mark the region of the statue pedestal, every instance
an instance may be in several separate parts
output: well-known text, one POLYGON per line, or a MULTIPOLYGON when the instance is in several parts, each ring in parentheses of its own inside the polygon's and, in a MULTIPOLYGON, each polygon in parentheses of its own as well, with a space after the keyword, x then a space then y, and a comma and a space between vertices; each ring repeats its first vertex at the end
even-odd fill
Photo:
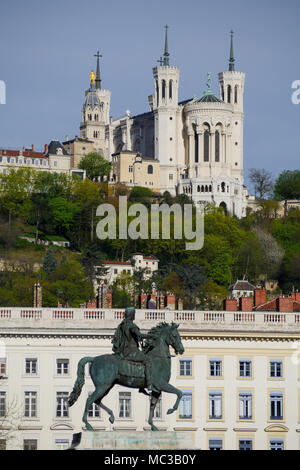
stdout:
POLYGON ((185 450, 196 449, 192 437, 188 432, 148 431, 83 431, 82 433, 74 434, 71 449, 82 450, 185 450))

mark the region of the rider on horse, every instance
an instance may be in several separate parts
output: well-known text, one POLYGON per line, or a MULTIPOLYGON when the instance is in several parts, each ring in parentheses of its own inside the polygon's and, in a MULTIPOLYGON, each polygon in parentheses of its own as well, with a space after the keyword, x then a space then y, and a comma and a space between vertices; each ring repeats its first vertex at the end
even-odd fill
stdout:
MULTIPOLYGON (((118 327, 112 340, 113 346, 113 352, 122 359, 125 359, 130 361, 142 363, 145 367, 145 374, 146 386, 149 391, 153 390, 151 367, 150 359, 147 356, 143 351, 139 349, 139 343, 149 336, 142 334, 138 326, 134 323, 135 315, 135 307, 129 307, 125 309, 125 317, 118 327)), ((144 392, 142 388, 139 392, 144 392)))

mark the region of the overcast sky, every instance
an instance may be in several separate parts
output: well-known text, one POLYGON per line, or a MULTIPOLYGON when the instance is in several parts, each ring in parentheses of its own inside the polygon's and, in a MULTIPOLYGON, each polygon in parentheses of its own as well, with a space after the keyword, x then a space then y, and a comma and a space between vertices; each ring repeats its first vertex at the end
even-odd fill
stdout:
POLYGON ((207 72, 212 72, 212 90, 219 96, 217 73, 228 69, 230 29, 234 30, 234 47, 237 70, 245 72, 244 162, 246 181, 249 168, 266 168, 276 176, 284 169, 299 169, 300 127, 300 105, 291 104, 292 82, 300 79, 300 0, 217 0, 213 2, 197 0, 104 0, 13 0, 2 2, 0 9, 0 80, 5 81, 7 90, 6 105, 0 105, 0 147, 19 148, 33 144, 39 150, 52 139, 62 140, 78 135, 84 94, 89 85, 89 72, 96 65, 94 55, 98 49, 103 56, 101 63, 102 87, 112 90, 111 114, 114 118, 125 114, 127 108, 134 114, 148 111, 148 95, 153 93, 152 68, 163 53, 165 24, 169 24, 169 42, 170 64, 181 67, 179 100, 203 95, 207 72))

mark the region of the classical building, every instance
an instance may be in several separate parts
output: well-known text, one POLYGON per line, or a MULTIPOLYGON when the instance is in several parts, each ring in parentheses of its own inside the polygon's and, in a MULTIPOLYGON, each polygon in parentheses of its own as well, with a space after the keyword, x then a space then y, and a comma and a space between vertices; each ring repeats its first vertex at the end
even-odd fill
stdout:
MULTIPOLYGON (((120 118, 110 120, 105 127, 105 154, 107 159, 111 161, 113 155, 128 152, 159 162, 160 168, 160 192, 169 191, 172 195, 185 193, 190 196, 196 204, 213 203, 224 208, 224 210, 239 217, 246 216, 246 199, 247 191, 243 184, 243 127, 244 115, 243 102, 245 73, 235 70, 235 61, 233 51, 233 32, 231 36, 229 70, 218 74, 220 97, 218 97, 212 92, 208 73, 207 90, 201 97, 178 102, 178 97, 180 70, 177 66, 170 65, 167 26, 166 31, 164 53, 159 65, 153 68, 154 92, 148 99, 150 110, 140 115, 131 116, 130 111, 120 118)), ((102 103, 105 109, 109 104, 108 93, 102 103)), ((91 122, 97 126, 93 113, 89 111, 91 122)), ((99 104, 95 104, 96 114, 99 113, 99 104)), ((90 93, 97 93, 91 86, 90 93)))
POLYGON ((159 260, 153 255, 146 256, 141 253, 134 253, 129 260, 125 261, 104 261, 99 265, 95 264, 95 269, 96 277, 94 281, 95 292, 100 284, 104 282, 106 284, 110 286, 121 274, 126 274, 133 275, 135 270, 144 269, 144 279, 150 279, 153 273, 158 270, 158 266, 159 260), (106 272, 107 273, 103 274, 103 268, 106 268, 106 272))
POLYGON ((138 186, 147 187, 153 191, 160 192, 160 166, 159 161, 152 158, 143 157, 135 152, 126 150, 124 150, 111 156, 112 160, 112 176, 111 178, 112 182, 124 184, 130 187, 138 186))
POLYGON ((35 151, 34 145, 29 149, 23 148, 19 150, 0 149, 0 172, 6 174, 10 169, 27 168, 31 168, 40 171, 48 171, 54 173, 64 173, 69 175, 76 174, 81 178, 85 178, 85 171, 73 167, 73 155, 69 154, 64 147, 59 141, 51 141, 49 145, 45 143, 44 152, 35 151))
MULTIPOLYGON (((173 357, 170 383, 184 392, 177 413, 167 416, 166 411, 174 404, 176 397, 164 392, 153 420, 159 429, 171 431, 175 430, 190 433, 196 446, 202 449, 254 449, 300 449, 300 370, 299 363, 300 317, 298 312, 220 311, 150 310, 136 310, 136 322, 144 333, 160 321, 177 322, 185 350, 182 356, 173 357)), ((70 445, 73 433, 83 430, 82 416, 87 397, 94 389, 86 367, 85 384, 78 401, 69 409, 66 401, 76 379, 78 361, 83 357, 111 353, 113 332, 125 314, 122 309, 24 308, 0 308, 0 446, 9 449, 63 449, 70 445)), ((116 418, 114 424, 110 424, 107 414, 96 406, 90 408, 88 420, 96 430, 148 430, 149 399, 134 389, 115 386, 102 402, 112 409, 116 418)))

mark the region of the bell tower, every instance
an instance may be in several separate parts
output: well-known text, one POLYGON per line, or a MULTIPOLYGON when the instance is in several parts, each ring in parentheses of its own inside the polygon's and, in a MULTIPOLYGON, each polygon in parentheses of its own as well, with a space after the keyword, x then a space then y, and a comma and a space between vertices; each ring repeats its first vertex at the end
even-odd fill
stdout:
POLYGON ((106 155, 105 146, 105 127, 109 122, 110 102, 111 90, 106 90, 101 88, 100 65, 100 57, 103 57, 98 51, 95 55, 97 58, 96 75, 92 69, 90 76, 90 87, 85 93, 85 99, 82 111, 82 121, 80 127, 80 138, 86 138, 94 142, 95 150, 99 153, 104 156, 106 155))
POLYGON ((238 178, 243 185, 243 134, 244 112, 243 99, 244 93, 245 73, 235 70, 235 63, 233 41, 233 30, 230 33, 230 47, 229 66, 228 71, 222 72, 218 75, 219 79, 220 95, 221 100, 232 105, 232 112, 233 110, 230 134, 231 134, 230 140, 231 140, 229 152, 230 156, 230 160, 228 162, 231 168, 231 173, 234 178, 238 178))
POLYGON ((154 115, 154 151, 155 159, 160 160, 161 178, 161 192, 168 191, 174 194, 177 181, 177 151, 178 145, 177 141, 178 137, 177 128, 178 96, 179 78, 180 71, 178 67, 170 65, 170 57, 168 45, 168 26, 165 26, 165 40, 163 57, 160 58, 159 65, 153 68, 154 87, 154 94, 149 98, 154 115))

